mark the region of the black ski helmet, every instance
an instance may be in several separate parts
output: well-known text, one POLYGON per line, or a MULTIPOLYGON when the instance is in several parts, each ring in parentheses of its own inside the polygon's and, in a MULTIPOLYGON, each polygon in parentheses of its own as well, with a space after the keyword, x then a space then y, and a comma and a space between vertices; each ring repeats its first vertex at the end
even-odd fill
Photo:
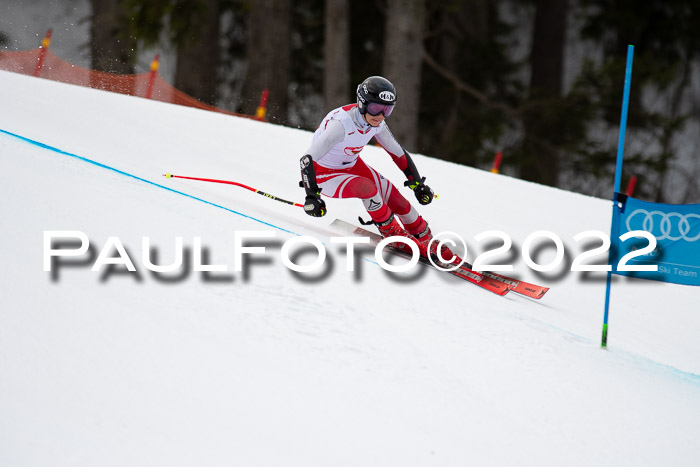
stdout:
MULTIPOLYGON (((393 84, 385 78, 380 76, 372 76, 365 79, 357 88, 357 102, 359 111, 363 115, 367 113, 369 104, 374 103, 384 106, 394 106, 396 102, 397 96, 396 90, 393 84)), ((393 107, 388 107, 389 112, 383 112, 386 118, 393 107)), ((378 115, 378 113, 370 112, 373 115, 378 115)))

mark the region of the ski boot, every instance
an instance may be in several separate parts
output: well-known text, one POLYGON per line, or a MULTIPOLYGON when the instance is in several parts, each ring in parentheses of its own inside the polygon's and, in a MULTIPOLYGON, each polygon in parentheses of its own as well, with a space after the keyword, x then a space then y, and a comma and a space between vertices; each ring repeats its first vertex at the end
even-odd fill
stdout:
MULTIPOLYGON (((412 240, 419 245, 419 249, 420 251, 420 246, 413 236, 404 229, 395 218, 393 212, 386 221, 380 222, 374 222, 383 238, 387 238, 393 236, 400 236, 408 238, 412 240)), ((410 246, 402 242, 393 242, 388 245, 409 254, 412 254, 412 250, 410 246)))
POLYGON ((426 222, 423 230, 419 233, 412 235, 419 247, 421 254, 426 257, 432 258, 435 263, 444 267, 459 263, 462 259, 453 253, 447 245, 442 245, 440 253, 438 255, 438 246, 440 242, 438 240, 430 242, 433 238, 431 230, 426 222))

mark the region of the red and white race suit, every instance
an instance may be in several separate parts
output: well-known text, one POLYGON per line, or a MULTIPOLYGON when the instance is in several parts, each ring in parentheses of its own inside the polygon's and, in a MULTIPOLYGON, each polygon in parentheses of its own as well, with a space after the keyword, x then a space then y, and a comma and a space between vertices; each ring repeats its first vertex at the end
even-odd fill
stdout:
POLYGON ((384 120, 377 127, 373 127, 365 121, 357 108, 357 103, 334 109, 328 113, 314 134, 313 142, 306 152, 313 158, 317 182, 322 194, 332 198, 360 198, 372 219, 377 222, 385 221, 392 211, 397 215, 406 229, 411 233, 422 230, 425 226, 425 222, 419 215, 417 211, 395 187, 392 183, 361 159, 360 152, 373 137, 384 148, 401 171, 406 169, 408 162, 403 150, 390 131, 384 120))

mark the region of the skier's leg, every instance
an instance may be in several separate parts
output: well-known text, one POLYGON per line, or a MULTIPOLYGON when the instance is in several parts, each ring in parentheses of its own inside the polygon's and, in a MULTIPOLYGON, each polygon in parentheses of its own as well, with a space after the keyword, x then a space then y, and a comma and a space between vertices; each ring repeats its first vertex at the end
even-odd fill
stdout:
MULTIPOLYGON (((319 186, 323 187, 323 192, 338 198, 360 198, 372 220, 383 237, 400 236, 412 238, 395 217, 386 202, 391 191, 396 191, 392 184, 380 174, 365 164, 362 160, 358 159, 354 167, 330 174, 318 176, 319 186)), ((394 241, 392 245, 407 252, 411 252, 410 247, 404 243, 394 241)))
MULTIPOLYGON (((401 194, 392 183, 374 169, 366 165, 359 157, 354 167, 346 169, 329 169, 317 166, 317 182, 324 195, 334 198, 360 198, 369 214, 383 237, 396 236, 404 236, 415 240, 422 254, 426 256, 436 251, 428 251, 428 246, 432 237, 431 232, 425 220, 420 216, 415 208, 401 194)), ((411 249, 404 244, 395 243, 396 248, 411 249)), ((453 255, 448 251, 442 256, 449 258, 453 255)), ((436 249, 437 242, 433 242, 432 250, 436 249)))
MULTIPOLYGON (((436 255, 439 242, 437 241, 431 243, 433 236, 430 228, 425 220, 403 195, 398 191, 394 185, 387 181, 387 186, 381 191, 385 197, 384 199, 390 210, 395 213, 403 225, 406 231, 414 238, 420 249, 422 254, 427 255, 436 255)), ((443 245, 441 249, 443 258, 449 259, 455 256, 449 248, 443 245)))
POLYGON ((398 217, 408 232, 414 235, 422 232, 425 228, 427 223, 418 212, 398 190, 389 182, 389 186, 385 193, 385 202, 389 207, 398 217))
POLYGON ((373 174, 359 158, 354 166, 347 169, 329 169, 317 166, 317 181, 323 195, 333 198, 357 198, 361 199, 367 211, 374 222, 379 222, 387 220, 392 215, 380 191, 380 184, 373 174))
MULTIPOLYGON (((422 253, 426 253, 425 245, 429 242, 429 230, 427 224, 412 205, 405 199, 391 182, 370 166, 367 165, 359 158, 356 164, 350 171, 358 177, 347 181, 339 191, 342 192, 342 197, 350 196, 362 198, 365 207, 383 237, 400 235, 414 239, 413 233, 420 234, 424 237, 428 235, 423 241, 416 241, 422 253), (371 192, 372 196, 367 197, 371 192)), ((394 245, 403 249, 408 247, 402 243, 394 245)))

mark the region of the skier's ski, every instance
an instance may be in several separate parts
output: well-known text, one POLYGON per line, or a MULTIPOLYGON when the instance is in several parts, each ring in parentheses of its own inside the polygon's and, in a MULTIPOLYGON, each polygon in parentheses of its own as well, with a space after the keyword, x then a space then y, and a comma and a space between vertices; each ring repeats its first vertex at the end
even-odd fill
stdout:
MULTIPOLYGON (((541 299, 550 288, 526 282, 510 277, 491 272, 485 272, 487 271, 481 273, 487 277, 512 285, 513 287, 512 291, 521 295, 536 299, 541 299)), ((466 267, 471 266, 467 263, 465 263, 466 267)))
MULTIPOLYGON (((483 272, 479 273, 471 269, 472 265, 467 262, 459 270, 465 274, 473 273, 510 285, 513 292, 535 299, 541 299, 550 288, 539 285, 526 282, 507 276, 491 272, 483 272)), ((341 220, 337 219, 332 223, 341 229, 363 236, 374 237, 373 239, 375 242, 382 239, 378 234, 365 230, 367 229, 360 228, 341 220)), ((429 265, 429 261, 421 256, 421 260, 429 265)))
MULTIPOLYGON (((529 297, 529 298, 538 299, 542 298, 549 289, 550 288, 526 282, 507 276, 488 271, 484 271, 479 273, 493 279, 512 285, 513 287, 512 291, 521 295, 529 297)), ((474 266, 465 261, 464 266, 470 269, 474 266)))
MULTIPOLYGON (((463 265, 459 268, 451 271, 435 268, 441 271, 449 273, 454 276, 472 283, 500 296, 505 295, 514 288, 513 284, 485 276, 463 265)), ((336 228, 345 232, 359 236, 368 237, 373 243, 377 244, 382 240, 381 236, 377 234, 339 219, 335 219, 331 225, 336 228)), ((409 254, 401 250, 388 246, 386 250, 403 257, 410 257, 409 254)), ((423 264, 435 267, 426 257, 422 256, 418 260, 423 264)))

